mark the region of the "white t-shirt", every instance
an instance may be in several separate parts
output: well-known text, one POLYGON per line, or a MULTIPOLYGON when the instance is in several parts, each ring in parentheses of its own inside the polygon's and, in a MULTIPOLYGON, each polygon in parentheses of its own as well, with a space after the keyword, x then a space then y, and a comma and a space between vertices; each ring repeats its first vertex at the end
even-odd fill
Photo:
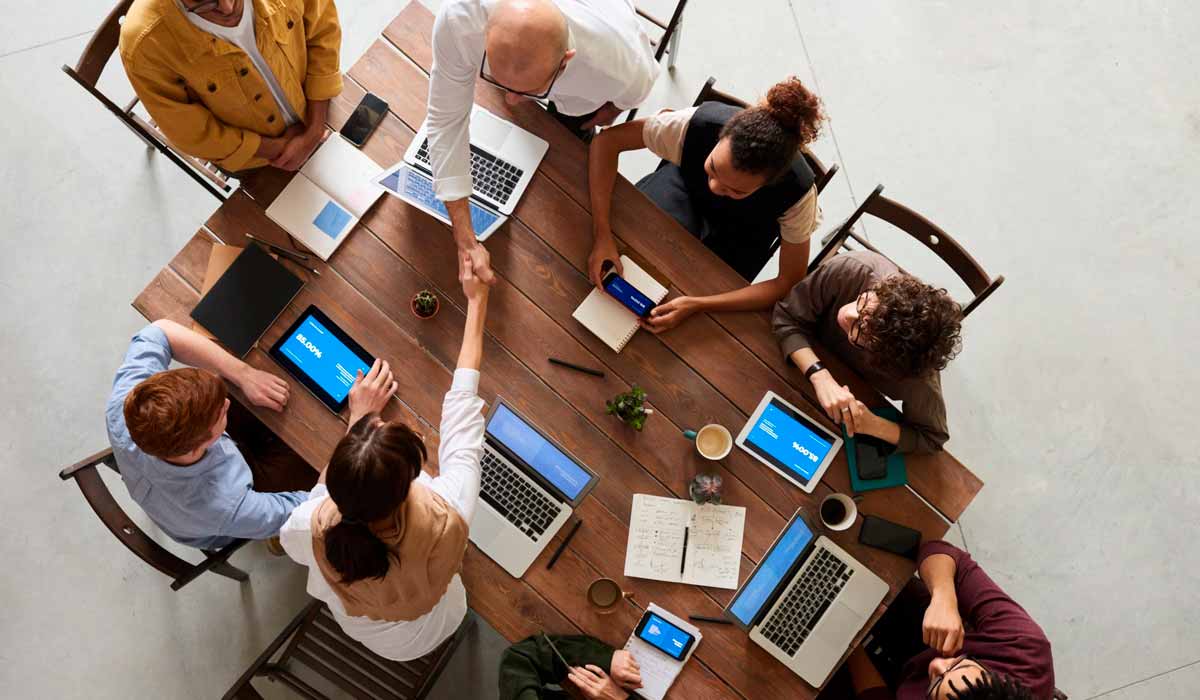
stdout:
MULTIPOLYGON (((467 613, 466 591, 460 577, 456 573, 442 597, 432 610, 415 620, 395 622, 348 615, 338 596, 329 585, 316 562, 312 546, 311 526, 313 513, 329 495, 325 484, 318 484, 310 493, 308 500, 296 507, 280 531, 280 543, 291 558, 308 568, 307 592, 327 605, 346 634, 362 643, 376 654, 397 661, 406 661, 418 658, 430 652, 454 633, 467 613)), ((433 477, 423 471, 416 480, 430 488, 460 513, 469 526, 476 506, 480 488, 480 466, 484 437, 483 401, 477 395, 479 372, 471 369, 458 369, 454 374, 452 386, 444 398, 440 431, 439 476, 433 477)))
POLYGON ((233 27, 228 27, 205 20, 196 13, 187 12, 180 2, 176 0, 177 4, 191 23, 200 29, 232 44, 246 53, 255 68, 263 78, 282 115, 285 125, 290 126, 301 121, 289 103, 273 72, 266 62, 256 44, 254 21, 253 2, 248 0, 244 4, 244 10, 239 24, 233 27))

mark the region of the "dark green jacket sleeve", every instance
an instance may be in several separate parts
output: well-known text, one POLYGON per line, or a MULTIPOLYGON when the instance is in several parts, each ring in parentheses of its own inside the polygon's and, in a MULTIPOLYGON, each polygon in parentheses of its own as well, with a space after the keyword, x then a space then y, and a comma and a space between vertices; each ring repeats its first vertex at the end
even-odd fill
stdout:
MULTIPOLYGON (((560 684, 568 672, 541 633, 527 638, 509 647, 502 655, 499 674, 499 697, 503 700, 555 700, 568 697, 559 689, 545 687, 560 684)), ((592 637, 579 635, 561 636, 551 635, 553 643, 569 664, 576 666, 595 665, 609 673, 614 649, 606 644, 592 637)))

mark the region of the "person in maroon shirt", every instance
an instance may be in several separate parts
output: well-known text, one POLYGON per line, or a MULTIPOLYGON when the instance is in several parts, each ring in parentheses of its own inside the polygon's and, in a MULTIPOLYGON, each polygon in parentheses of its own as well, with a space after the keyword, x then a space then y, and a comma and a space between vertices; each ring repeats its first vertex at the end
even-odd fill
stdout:
MULTIPOLYGON (((887 685, 861 645, 850 655, 847 665, 858 700, 1025 700, 1051 700, 1055 689, 1051 646, 1040 626, 987 575, 968 553, 940 540, 923 544, 919 558, 919 574, 924 585, 916 595, 916 610, 925 603, 920 629, 923 649, 904 662, 894 693, 887 685)), ((909 631, 915 638, 917 621, 913 618, 909 631)))

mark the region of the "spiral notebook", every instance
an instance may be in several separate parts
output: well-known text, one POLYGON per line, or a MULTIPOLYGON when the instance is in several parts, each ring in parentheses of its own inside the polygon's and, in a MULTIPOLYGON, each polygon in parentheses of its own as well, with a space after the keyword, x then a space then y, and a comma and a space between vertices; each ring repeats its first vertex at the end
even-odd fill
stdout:
POLYGON ((646 700, 662 700, 702 640, 703 635, 700 629, 654 603, 649 603, 647 610, 661 617, 668 622, 693 635, 695 642, 681 661, 673 659, 640 638, 636 634, 631 634, 624 647, 639 664, 643 687, 635 691, 635 697, 640 697, 646 700))
MULTIPOLYGON (((593 288, 591 292, 574 312, 573 317, 616 352, 620 352, 639 329, 638 317, 618 301, 601 290, 593 288)), ((620 260, 623 267, 623 278, 657 304, 667 295, 668 290, 627 256, 621 255, 620 260)))

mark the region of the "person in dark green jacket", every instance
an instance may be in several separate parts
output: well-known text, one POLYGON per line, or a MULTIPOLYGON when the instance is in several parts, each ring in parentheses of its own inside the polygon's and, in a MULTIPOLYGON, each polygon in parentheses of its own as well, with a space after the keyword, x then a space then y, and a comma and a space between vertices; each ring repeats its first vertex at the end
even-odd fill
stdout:
POLYGON ((590 636, 577 635, 548 637, 539 633, 510 646, 502 655, 499 673, 499 692, 501 700, 563 700, 581 695, 589 700, 626 700, 630 691, 642 687, 640 669, 635 659, 627 651, 617 650, 590 636), (578 692, 568 695, 563 682, 568 679, 578 692), (561 661, 554 649, 562 655, 561 661), (563 659, 571 666, 564 665, 563 659))

